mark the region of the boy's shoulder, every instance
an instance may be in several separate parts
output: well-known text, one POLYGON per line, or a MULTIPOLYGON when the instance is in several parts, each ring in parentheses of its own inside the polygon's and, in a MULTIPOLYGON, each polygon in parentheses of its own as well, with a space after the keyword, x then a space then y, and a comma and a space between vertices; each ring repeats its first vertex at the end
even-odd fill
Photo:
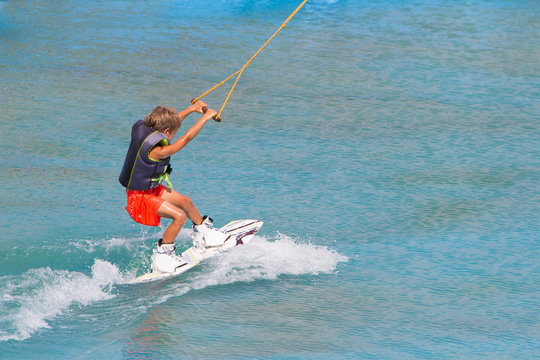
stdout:
POLYGON ((138 120, 134 123, 132 127, 134 128, 138 127, 137 128, 142 126, 149 127, 145 124, 144 120, 140 119, 141 120, 138 120))
POLYGON ((137 130, 143 132, 153 132, 158 131, 158 130, 152 127, 148 126, 144 120, 138 120, 133 124, 132 128, 133 130, 137 130))
POLYGON ((142 140, 149 136, 150 135, 155 133, 157 137, 162 138, 166 138, 166 135, 158 130, 147 125, 144 120, 137 120, 132 127, 132 131, 131 132, 132 138, 136 138, 142 140))

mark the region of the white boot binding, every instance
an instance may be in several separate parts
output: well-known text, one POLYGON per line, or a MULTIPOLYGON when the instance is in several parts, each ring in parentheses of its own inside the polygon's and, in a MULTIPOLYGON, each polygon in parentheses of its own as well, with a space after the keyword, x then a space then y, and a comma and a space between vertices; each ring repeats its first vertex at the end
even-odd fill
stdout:
POLYGON ((203 234, 195 229, 195 225, 193 225, 193 231, 191 235, 193 242, 193 246, 199 249, 200 249, 204 250, 206 247, 204 239, 203 234))
POLYGON ((222 246, 225 242, 230 236, 230 235, 223 232, 217 229, 214 229, 212 225, 213 224, 213 220, 207 216, 203 216, 203 222, 199 225, 193 225, 193 232, 192 236, 195 247, 211 247, 222 246))
POLYGON ((162 240, 161 238, 153 252, 151 259, 151 266, 153 271, 161 273, 173 273, 179 268, 188 264, 183 259, 175 255, 175 248, 176 248, 174 244, 162 244, 162 240))

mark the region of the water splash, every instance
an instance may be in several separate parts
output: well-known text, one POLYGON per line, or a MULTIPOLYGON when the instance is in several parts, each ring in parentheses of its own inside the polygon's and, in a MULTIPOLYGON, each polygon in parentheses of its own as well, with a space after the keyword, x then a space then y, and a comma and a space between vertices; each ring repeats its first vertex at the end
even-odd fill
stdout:
MULTIPOLYGON (((273 280, 282 275, 315 275, 334 272, 339 262, 347 262, 348 258, 327 247, 302 242, 278 233, 277 239, 269 239, 257 236, 248 244, 223 253, 202 263, 198 271, 195 269, 172 280, 148 284, 128 285, 135 276, 135 270, 128 268, 120 268, 107 261, 95 259, 89 275, 79 272, 63 270, 53 270, 48 267, 29 270, 21 275, 13 275, 1 277, 3 294, 0 300, 0 341, 27 339, 40 329, 50 328, 49 323, 57 317, 68 312, 71 306, 87 306, 99 301, 110 300, 120 295, 120 300, 109 302, 108 306, 117 308, 119 316, 135 316, 173 297, 181 296, 193 290, 197 290, 212 286, 261 280, 273 280), (149 296, 148 286, 153 288, 149 296)), ((145 248, 132 249, 132 239, 117 239, 112 247, 128 247, 141 267, 147 268, 149 264, 142 255, 150 255, 145 248)), ((103 241, 95 241, 94 247, 112 246, 103 241)))
POLYGON ((96 301, 105 300, 114 297, 112 290, 114 284, 122 282, 122 278, 117 267, 108 262, 96 259, 91 269, 91 276, 78 272, 73 272, 65 270, 54 270, 47 268, 32 269, 21 275, 1 277, 1 281, 5 284, 1 300, 2 318, 0 322, 0 341, 11 340, 23 340, 30 337, 33 333, 40 329, 49 327, 48 321, 63 313, 71 306, 75 304, 86 305, 96 301))
POLYGON ((241 247, 236 251, 222 254, 222 258, 213 260, 214 269, 207 275, 203 275, 198 280, 205 284, 205 280, 219 284, 241 281, 251 281, 263 279, 273 280, 282 275, 314 275, 333 272, 339 262, 346 262, 348 258, 325 246, 299 242, 288 236, 279 233, 277 241, 269 241, 261 237, 257 238, 247 246, 241 247))
POLYGON ((197 272, 179 280, 175 291, 165 293, 160 297, 153 299, 153 304, 162 303, 174 296, 180 296, 192 290, 199 290, 210 286, 223 285, 239 282, 250 282, 260 280, 273 280, 283 275, 312 275, 327 274, 336 271, 338 263, 348 261, 347 257, 328 247, 302 242, 282 234, 278 234, 278 238, 272 241, 262 237, 256 236, 249 244, 237 247, 208 260, 201 265, 206 267, 204 272, 197 272))

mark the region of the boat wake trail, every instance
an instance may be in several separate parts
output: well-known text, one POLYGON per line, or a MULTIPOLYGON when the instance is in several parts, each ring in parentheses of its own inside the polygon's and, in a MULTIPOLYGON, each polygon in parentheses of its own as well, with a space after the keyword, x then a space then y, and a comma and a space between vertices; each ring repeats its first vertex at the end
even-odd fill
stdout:
MULTIPOLYGON (((29 270, 21 274, 0 277, 0 341, 15 340, 25 340, 41 329, 55 327, 50 325, 61 315, 69 316, 70 310, 77 306, 86 308, 90 314, 95 313, 88 305, 106 301, 105 305, 114 313, 131 318, 172 297, 181 296, 191 291, 218 285, 261 280, 272 280, 284 275, 315 275, 334 272, 339 262, 347 262, 348 258, 327 247, 297 241, 287 236, 278 234, 277 238, 269 240, 263 237, 257 236, 248 244, 236 247, 231 251, 224 252, 204 263, 200 268, 189 271, 177 278, 156 285, 130 284, 136 276, 136 272, 146 269, 148 262, 143 260, 144 256, 149 255, 147 248, 134 249, 133 239, 116 239, 113 245, 105 240, 96 242, 91 251, 103 255, 101 248, 107 247, 110 253, 123 249, 128 250, 130 258, 139 264, 133 268, 133 263, 118 265, 96 258, 88 273, 65 270, 54 270, 48 267, 29 270), (153 287, 150 292, 147 286, 153 287)), ((91 256, 86 246, 84 253, 91 256)), ((96 315, 101 311, 95 311, 96 315)))

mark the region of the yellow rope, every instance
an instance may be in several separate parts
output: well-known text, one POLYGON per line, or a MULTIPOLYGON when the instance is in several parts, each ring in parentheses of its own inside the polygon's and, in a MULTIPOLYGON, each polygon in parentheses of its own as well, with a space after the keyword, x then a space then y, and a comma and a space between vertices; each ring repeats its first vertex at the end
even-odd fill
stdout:
POLYGON ((244 70, 254 59, 267 45, 286 25, 296 14, 305 4, 309 0, 304 0, 289 16, 285 21, 278 29, 264 44, 246 63, 242 68, 231 75, 198 97, 192 100, 192 103, 194 103, 214 90, 222 85, 234 76, 238 74, 238 75, 225 100, 219 112, 215 118, 220 119, 221 114, 227 103, 238 81, 244 70))

